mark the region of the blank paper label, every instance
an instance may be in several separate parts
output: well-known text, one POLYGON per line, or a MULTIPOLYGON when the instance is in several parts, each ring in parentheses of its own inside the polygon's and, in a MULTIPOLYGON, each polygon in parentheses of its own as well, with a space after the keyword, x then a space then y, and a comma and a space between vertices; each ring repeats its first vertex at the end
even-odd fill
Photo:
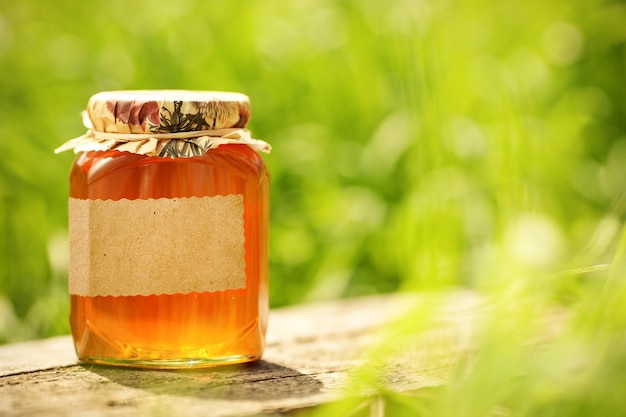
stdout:
POLYGON ((71 295, 92 296, 129 296, 221 291, 246 288, 245 258, 244 211, 243 195, 139 200, 85 200, 69 198, 69 227, 70 249, 69 290, 71 295))

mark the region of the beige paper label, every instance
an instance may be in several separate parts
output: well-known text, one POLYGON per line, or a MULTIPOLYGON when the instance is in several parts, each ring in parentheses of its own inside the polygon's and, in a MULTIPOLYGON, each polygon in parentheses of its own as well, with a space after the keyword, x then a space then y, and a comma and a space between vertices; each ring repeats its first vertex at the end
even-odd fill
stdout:
POLYGON ((215 291, 246 288, 245 260, 244 211, 242 194, 222 196, 139 200, 85 200, 69 198, 69 227, 70 249, 69 294, 87 296, 115 296, 152 295, 215 291))

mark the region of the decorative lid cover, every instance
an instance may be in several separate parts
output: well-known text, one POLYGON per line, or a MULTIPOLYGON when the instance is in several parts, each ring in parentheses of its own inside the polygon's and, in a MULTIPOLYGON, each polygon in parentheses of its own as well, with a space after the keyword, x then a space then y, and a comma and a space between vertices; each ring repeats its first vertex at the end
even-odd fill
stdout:
POLYGON ((116 150, 122 152, 129 152, 143 155, 165 157, 190 157, 202 155, 210 149, 226 144, 244 144, 262 152, 269 152, 272 148, 266 142, 252 138, 249 131, 245 128, 249 120, 251 109, 248 97, 244 94, 225 92, 173 90, 103 91, 91 97, 83 116, 83 122, 88 129, 86 134, 67 142, 54 151, 58 153, 72 148, 75 152, 116 150))
POLYGON ((101 132, 118 133, 166 133, 237 128, 245 128, 250 117, 251 108, 249 99, 245 94, 225 92, 172 90, 141 90, 137 91, 119 91, 101 92, 91 97, 87 106, 87 113, 94 129, 101 132))

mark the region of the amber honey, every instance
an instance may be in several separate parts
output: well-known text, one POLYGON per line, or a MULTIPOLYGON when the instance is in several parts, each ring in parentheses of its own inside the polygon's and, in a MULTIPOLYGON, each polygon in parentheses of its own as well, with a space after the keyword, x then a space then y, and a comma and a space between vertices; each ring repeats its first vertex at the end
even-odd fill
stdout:
POLYGON ((89 104, 90 116, 96 123, 95 129, 106 133, 103 139, 90 133, 67 144, 59 150, 74 148, 78 155, 70 172, 70 268, 71 328, 78 357, 83 362, 126 366, 168 368, 195 367, 244 362, 260 358, 263 352, 268 312, 268 261, 269 173, 254 144, 264 142, 250 139, 244 128, 249 116, 247 97, 234 93, 150 92, 114 92, 92 97, 89 104), (160 209, 159 201, 218 200, 233 196, 238 210, 221 213, 211 205, 188 211, 189 205, 178 206, 175 218, 156 216, 146 228, 137 216, 150 217, 160 209), (237 239, 231 240, 214 230, 235 230, 237 239), (113 149, 88 150, 92 142, 104 143, 113 149), (199 237, 185 240, 182 231, 193 231, 197 226, 199 237), (174 284, 166 288, 193 288, 189 291, 161 290, 163 281, 174 284), (185 270, 195 277, 190 287, 176 283, 186 281, 185 270), (72 201, 87 209, 79 215, 72 213, 72 201), (186 142, 170 139, 180 132, 192 138, 186 142), (220 141, 206 146, 207 138, 213 131, 220 141), (142 146, 148 140, 142 136, 156 137, 148 151, 142 146), (214 228, 230 221, 234 222, 235 229, 214 228), (248 139, 244 144, 234 140, 231 132, 248 139), (108 240, 108 232, 122 236, 123 240, 108 240), (90 207, 110 207, 97 215, 90 207), (150 211, 134 211, 145 202, 150 211), (164 229, 160 238, 152 238, 156 229, 164 229), (154 241, 150 247, 142 244, 146 241, 154 241), (203 245, 207 239, 212 241, 212 246, 203 245), (209 233, 203 234, 207 223, 209 233), (171 247, 170 241, 180 243, 171 247))
POLYGON ((244 145, 223 145, 202 156, 190 158, 160 158, 115 151, 84 153, 78 156, 70 175, 70 197, 97 200, 141 199, 210 196, 228 194, 242 194, 244 198, 247 289, 185 294, 138 296, 71 296, 71 326, 79 359, 91 362, 151 365, 161 367, 201 364, 242 362, 259 358, 262 352, 267 319, 267 241, 261 236, 267 236, 268 196, 269 177, 264 164, 258 153, 244 145))

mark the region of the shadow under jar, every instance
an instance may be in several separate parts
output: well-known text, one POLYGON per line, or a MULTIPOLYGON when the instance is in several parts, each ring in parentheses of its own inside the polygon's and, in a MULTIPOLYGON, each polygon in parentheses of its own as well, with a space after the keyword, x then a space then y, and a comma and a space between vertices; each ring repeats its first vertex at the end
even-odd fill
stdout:
POLYGON ((263 352, 268 312, 268 240, 269 174, 257 150, 269 151, 269 144, 251 138, 245 128, 250 112, 248 97, 234 93, 172 91, 128 91, 99 93, 90 99, 87 110, 89 132, 69 145, 78 153, 71 171, 69 204, 71 328, 78 357, 83 362, 137 367, 186 368, 245 362, 259 359, 263 352))

